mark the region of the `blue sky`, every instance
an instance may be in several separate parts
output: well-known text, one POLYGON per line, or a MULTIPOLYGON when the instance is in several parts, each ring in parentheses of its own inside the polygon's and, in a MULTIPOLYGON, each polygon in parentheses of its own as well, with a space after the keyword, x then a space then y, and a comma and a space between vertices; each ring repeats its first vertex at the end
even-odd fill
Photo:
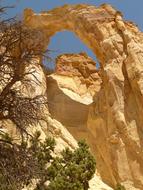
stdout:
MULTIPOLYGON (((110 4, 123 13, 124 17, 126 20, 130 20, 136 23, 143 32, 143 0, 91 0, 4 0, 2 1, 4 5, 15 5, 14 9, 9 10, 8 15, 10 17, 16 15, 21 16, 24 8, 32 8, 35 12, 39 12, 43 10, 49 10, 55 7, 64 5, 65 4, 75 4, 84 3, 93 5, 98 6, 103 3, 108 3, 110 4)), ((55 35, 52 39, 50 43, 48 48, 54 51, 49 55, 53 58, 53 62, 54 64, 54 59, 58 54, 67 53, 74 53, 84 51, 90 56, 94 59, 96 60, 96 59, 92 51, 88 48, 72 33, 67 31, 68 32, 60 32, 55 35)), ((51 63, 47 63, 50 64, 51 66, 51 63)))

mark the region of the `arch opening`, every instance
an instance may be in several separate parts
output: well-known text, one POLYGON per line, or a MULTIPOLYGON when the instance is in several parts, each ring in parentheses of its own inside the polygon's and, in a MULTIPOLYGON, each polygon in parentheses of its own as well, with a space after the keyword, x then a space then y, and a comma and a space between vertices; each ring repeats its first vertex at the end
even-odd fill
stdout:
POLYGON ((48 46, 50 60, 46 60, 44 61, 44 65, 51 70, 54 70, 55 68, 56 60, 57 56, 64 54, 75 54, 79 53, 84 52, 90 57, 91 57, 96 64, 95 65, 96 68, 99 68, 99 64, 97 59, 95 55, 92 50, 89 49, 74 33, 69 31, 61 31, 63 32, 58 32, 53 36, 52 37, 48 46))

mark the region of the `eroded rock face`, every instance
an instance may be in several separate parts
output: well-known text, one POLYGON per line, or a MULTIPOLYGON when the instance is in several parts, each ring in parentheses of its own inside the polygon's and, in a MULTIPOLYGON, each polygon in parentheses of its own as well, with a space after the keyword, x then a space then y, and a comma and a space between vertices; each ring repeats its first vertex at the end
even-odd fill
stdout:
POLYGON ((87 122, 89 111, 90 106, 93 102, 93 96, 99 91, 100 87, 101 80, 95 66, 95 62, 84 53, 79 54, 67 54, 59 56, 56 61, 56 68, 55 73, 47 77, 47 95, 49 103, 49 109, 52 116, 65 125, 65 126, 76 130, 77 127, 86 130, 87 128, 87 122))
POLYGON ((56 65, 55 74, 61 76, 67 76, 74 79, 75 83, 76 83, 77 89, 73 90, 74 91, 81 96, 83 96, 88 93, 89 94, 90 94, 92 98, 98 90, 99 92, 101 80, 100 78, 98 69, 96 67, 96 63, 89 57, 88 57, 86 53, 82 52, 83 53, 75 54, 65 54, 57 57, 56 61, 56 65))
MULTIPOLYGON (((128 190, 131 189, 143 189, 143 147, 142 149, 143 141, 142 129, 143 123, 143 52, 143 35, 133 23, 123 21, 121 14, 108 5, 103 5, 98 8, 87 5, 67 5, 47 12, 43 12, 39 14, 35 14, 30 10, 25 10, 25 24, 33 28, 38 28, 43 30, 43 35, 45 35, 45 48, 48 43, 51 36, 57 32, 66 29, 74 32, 87 46, 91 48, 96 55, 101 65, 101 70, 100 75, 102 82, 100 90, 94 95, 94 102, 90 109, 88 117, 87 128, 91 135, 95 146, 94 147, 98 165, 98 170, 103 180, 114 187, 117 182, 120 182, 124 184, 128 190)), ((52 76, 55 84, 59 79, 53 78, 56 76, 52 76)), ((68 90, 66 86, 64 90, 68 90)))

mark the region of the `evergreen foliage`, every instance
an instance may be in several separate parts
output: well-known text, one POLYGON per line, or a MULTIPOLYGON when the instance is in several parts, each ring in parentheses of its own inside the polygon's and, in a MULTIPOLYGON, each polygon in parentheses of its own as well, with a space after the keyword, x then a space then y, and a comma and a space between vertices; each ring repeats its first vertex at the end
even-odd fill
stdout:
POLYGON ((30 140, 30 146, 28 145, 27 140, 22 142, 20 145, 13 143, 11 138, 7 134, 2 136, 0 143, 0 190, 21 190, 25 186, 31 183, 31 179, 36 179, 38 182, 35 189, 36 190, 87 190, 89 186, 88 182, 92 177, 95 171, 95 167, 96 163, 93 157, 89 151, 89 148, 85 142, 81 141, 78 143, 79 147, 74 151, 72 151, 68 148, 67 148, 61 152, 61 156, 57 157, 54 153, 55 143, 54 139, 50 138, 45 139, 42 143, 39 138, 41 133, 37 132, 30 140), (48 180, 49 184, 50 185, 46 185, 48 180))

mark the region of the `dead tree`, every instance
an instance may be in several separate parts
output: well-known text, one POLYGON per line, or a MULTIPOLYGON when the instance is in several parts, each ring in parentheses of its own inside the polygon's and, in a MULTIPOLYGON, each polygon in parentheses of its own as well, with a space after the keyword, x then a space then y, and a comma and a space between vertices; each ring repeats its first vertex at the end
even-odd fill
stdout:
MULTIPOLYGON (((39 60, 44 57, 48 58, 47 53, 48 51, 44 49, 43 44, 43 35, 41 31, 37 30, 32 30, 23 25, 20 21, 16 21, 15 19, 10 19, 6 20, 0 20, 0 120, 5 119, 9 119, 13 121, 19 129, 21 133, 26 132, 26 126, 37 121, 43 117, 38 113, 41 105, 47 103, 45 96, 38 96, 33 98, 25 97, 21 96, 19 92, 13 89, 13 86, 18 82, 28 84, 32 81, 27 80, 25 76, 30 74, 39 82, 35 75, 35 70, 31 71, 24 70, 32 63, 32 60, 39 60)), ((4 10, 4 8, 0 8, 1 14, 4 10)))

